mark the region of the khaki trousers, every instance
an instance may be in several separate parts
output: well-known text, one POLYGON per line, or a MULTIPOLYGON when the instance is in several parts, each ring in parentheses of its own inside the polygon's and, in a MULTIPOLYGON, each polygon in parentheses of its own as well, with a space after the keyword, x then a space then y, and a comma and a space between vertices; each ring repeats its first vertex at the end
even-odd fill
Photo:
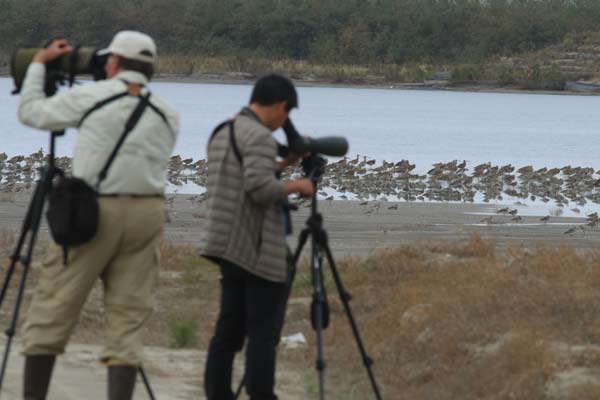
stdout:
POLYGON ((93 240, 80 246, 69 248, 67 267, 63 262, 62 248, 53 244, 41 273, 24 325, 23 353, 27 355, 59 354, 63 352, 78 319, 83 306, 97 279, 102 279, 104 290, 105 328, 105 347, 101 355, 103 361, 136 365, 141 364, 143 347, 141 337, 141 328, 152 313, 153 305, 153 294, 156 288, 159 268, 159 248, 164 220, 163 198, 103 197, 99 199, 100 211, 99 230, 93 240))

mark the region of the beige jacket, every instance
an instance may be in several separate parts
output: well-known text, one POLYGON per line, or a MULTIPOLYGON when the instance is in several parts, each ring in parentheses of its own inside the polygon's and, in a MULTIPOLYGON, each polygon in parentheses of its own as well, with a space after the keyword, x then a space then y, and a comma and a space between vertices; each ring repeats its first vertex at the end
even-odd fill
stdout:
POLYGON ((277 282, 284 282, 287 278, 287 251, 281 202, 285 197, 283 183, 276 178, 277 164, 277 145, 270 130, 248 109, 244 109, 234 120, 235 141, 242 157, 241 166, 233 150, 227 124, 218 131, 208 145, 207 224, 205 232, 200 244, 201 254, 211 257, 218 257, 229 261, 264 279, 277 282))
MULTIPOLYGON (((175 144, 179 123, 179 117, 175 110, 153 92, 149 100, 158 107, 167 118, 168 124, 163 121, 159 115, 148 107, 135 127, 128 135, 100 188, 99 193, 164 194, 167 165, 175 144)), ((148 83, 145 75, 134 71, 122 71, 115 78, 74 87, 47 98, 44 93, 45 66, 40 63, 32 63, 29 67, 22 89, 18 112, 19 119, 25 125, 44 130, 60 130, 71 127, 77 127, 83 115, 98 102, 126 90, 126 86, 121 79, 144 85, 148 83)), ((138 101, 137 97, 125 96, 93 112, 84 121, 79 130, 73 161, 73 175, 84 179, 90 186, 95 187, 99 173, 123 132, 126 123, 138 101)))

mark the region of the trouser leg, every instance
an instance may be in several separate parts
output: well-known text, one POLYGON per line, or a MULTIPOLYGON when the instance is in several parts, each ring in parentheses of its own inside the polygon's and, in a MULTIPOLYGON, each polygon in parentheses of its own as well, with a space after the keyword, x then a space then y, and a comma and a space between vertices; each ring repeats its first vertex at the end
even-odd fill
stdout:
POLYGON ((251 275, 248 279, 246 299, 246 318, 248 341, 246 353, 246 378, 247 392, 252 400, 276 400, 277 397, 274 392, 275 380, 276 350, 282 328, 287 298, 289 291, 288 286, 284 283, 274 283, 251 275))
POLYGON ((68 265, 64 265, 62 248, 54 244, 50 246, 48 255, 41 269, 40 276, 28 311, 23 329, 23 353, 27 355, 40 355, 61 354, 75 326, 82 308, 94 284, 110 260, 113 255, 120 236, 119 225, 114 222, 119 221, 119 215, 111 208, 101 202, 99 227, 96 237, 91 241, 80 246, 69 248, 68 257, 68 265))
POLYGON ((158 249, 160 236, 158 236, 139 252, 129 253, 121 253, 111 264, 103 276, 105 291, 104 303, 105 307, 105 328, 106 344, 100 358, 107 363, 111 361, 132 366, 141 366, 143 355, 142 328, 153 312, 153 295, 158 281, 159 265, 158 249))
POLYGON ((131 400, 132 398, 135 386, 137 373, 137 368, 132 366, 118 365, 108 366, 108 400, 131 400))
POLYGON ((222 276, 221 281, 221 300, 220 311, 216 326, 215 333, 210 343, 205 370, 204 382, 205 392, 208 400, 232 400, 234 396, 231 388, 232 384, 232 372, 235 353, 242 349, 245 335, 245 284, 244 279, 237 267, 223 262, 220 266, 222 276))
POLYGON ((25 400, 45 400, 47 394, 56 357, 53 355, 36 355, 32 356, 26 356, 25 361, 23 391, 23 396, 25 400))
POLYGON ((164 216, 162 201, 154 199, 121 199, 120 206, 127 210, 127 214, 121 223, 123 227, 123 236, 113 258, 102 274, 105 292, 104 300, 105 310, 105 328, 106 344, 100 359, 112 365, 127 365, 136 367, 142 364, 143 353, 142 328, 152 313, 154 296, 158 282, 160 258, 159 250, 164 216))

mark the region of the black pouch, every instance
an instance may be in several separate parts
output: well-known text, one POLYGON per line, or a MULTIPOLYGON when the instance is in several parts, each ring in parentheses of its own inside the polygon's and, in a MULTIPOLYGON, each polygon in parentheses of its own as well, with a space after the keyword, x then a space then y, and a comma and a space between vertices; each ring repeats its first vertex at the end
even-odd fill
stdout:
POLYGON ((47 218, 51 234, 55 242, 65 248, 65 263, 66 261, 66 248, 70 246, 78 246, 92 240, 95 236, 98 229, 99 217, 99 208, 97 196, 97 192, 81 179, 74 177, 67 177, 60 173, 49 195, 47 218))

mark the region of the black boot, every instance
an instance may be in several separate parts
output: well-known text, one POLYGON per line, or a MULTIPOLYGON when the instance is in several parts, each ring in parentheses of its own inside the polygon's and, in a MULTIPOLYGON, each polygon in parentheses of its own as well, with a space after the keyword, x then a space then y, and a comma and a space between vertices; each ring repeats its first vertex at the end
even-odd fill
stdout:
POLYGON ((23 394, 25 400, 44 400, 46 397, 56 357, 55 355, 31 355, 26 357, 25 361, 23 394))
POLYGON ((137 372, 137 368, 133 366, 120 365, 108 366, 108 400, 131 400, 132 398, 136 381, 137 372))

